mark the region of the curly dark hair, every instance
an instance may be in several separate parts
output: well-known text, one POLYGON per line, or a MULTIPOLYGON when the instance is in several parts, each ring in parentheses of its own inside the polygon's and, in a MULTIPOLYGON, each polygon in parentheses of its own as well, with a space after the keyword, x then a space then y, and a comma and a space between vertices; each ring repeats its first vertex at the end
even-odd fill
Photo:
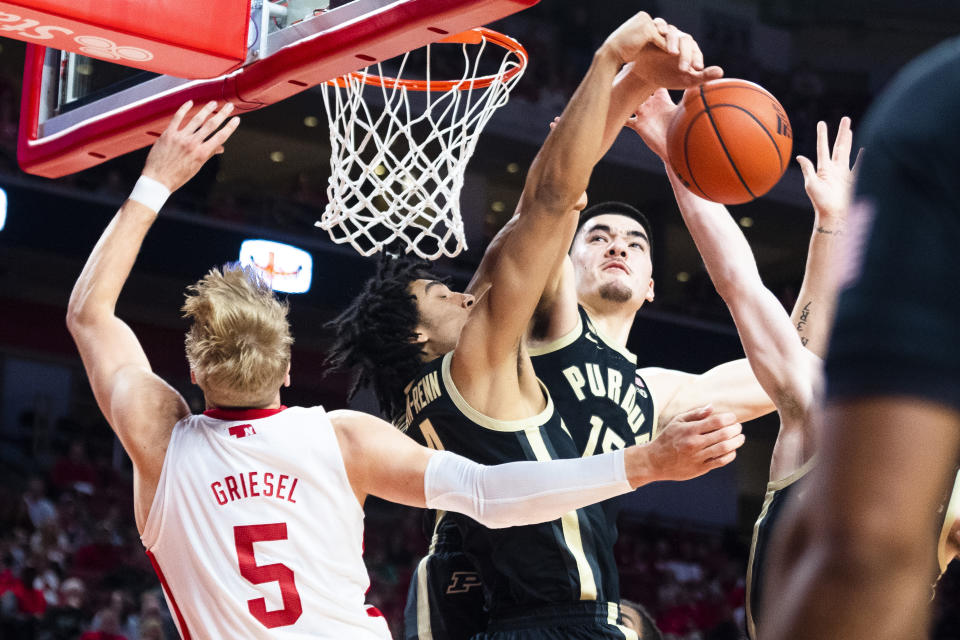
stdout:
POLYGON ((415 296, 409 290, 410 283, 418 279, 435 279, 428 271, 429 262, 404 257, 396 258, 384 254, 379 263, 375 275, 366 282, 361 291, 341 314, 325 326, 334 330, 334 343, 325 361, 330 370, 354 370, 356 375, 348 393, 348 400, 352 398, 360 388, 372 386, 383 414, 398 425, 404 414, 404 387, 416 376, 421 365, 422 347, 415 340, 419 314, 415 296))

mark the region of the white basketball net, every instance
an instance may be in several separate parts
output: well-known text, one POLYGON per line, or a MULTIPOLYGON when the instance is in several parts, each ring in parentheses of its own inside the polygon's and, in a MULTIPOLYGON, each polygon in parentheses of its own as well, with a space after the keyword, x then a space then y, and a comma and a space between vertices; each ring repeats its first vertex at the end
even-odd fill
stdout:
MULTIPOLYGON (((517 51, 506 50, 489 87, 477 87, 480 60, 485 49, 501 51, 484 37, 479 44, 462 44, 464 73, 449 91, 437 86, 441 81, 431 79, 430 44, 426 47, 425 91, 414 91, 384 78, 380 87, 363 82, 372 70, 383 78, 381 64, 321 85, 329 125, 331 148, 331 173, 327 189, 328 203, 317 226, 328 231, 334 243, 349 243, 365 257, 388 246, 429 259, 459 254, 467 246, 458 202, 467 163, 473 153, 479 136, 495 110, 506 103, 510 92, 522 74, 527 59, 519 46, 517 51)), ((396 78, 401 79, 410 54, 403 55, 396 78)), ((456 44, 432 45, 450 48, 456 44)))

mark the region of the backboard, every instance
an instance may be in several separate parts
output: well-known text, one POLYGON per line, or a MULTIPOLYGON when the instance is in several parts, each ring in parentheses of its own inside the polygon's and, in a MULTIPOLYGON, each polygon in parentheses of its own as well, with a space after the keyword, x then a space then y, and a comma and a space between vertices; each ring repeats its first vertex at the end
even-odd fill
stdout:
POLYGON ((0 35, 160 73, 184 77, 216 77, 239 67, 246 59, 250 8, 250 0, 205 0, 202 6, 181 0, 0 0, 0 35))
POLYGON ((265 107, 326 81, 480 25, 486 24, 536 4, 540 0, 351 0, 323 10, 330 0, 251 0, 245 62, 238 68, 215 78, 184 78, 161 75, 31 43, 27 49, 17 157, 24 172, 54 178, 73 173, 153 143, 178 107, 188 99, 199 106, 211 100, 232 102, 240 113, 265 107))

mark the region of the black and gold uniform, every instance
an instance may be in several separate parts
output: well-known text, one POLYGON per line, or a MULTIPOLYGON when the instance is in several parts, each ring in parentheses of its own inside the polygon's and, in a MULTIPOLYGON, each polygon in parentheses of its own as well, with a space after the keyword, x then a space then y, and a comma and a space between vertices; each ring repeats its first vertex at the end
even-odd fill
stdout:
POLYGON ((404 615, 404 640, 467 640, 487 630, 488 616, 480 574, 470 557, 464 553, 461 533, 453 518, 446 518, 444 513, 430 510, 424 513, 425 526, 429 528, 428 536, 431 540, 427 555, 421 559, 409 586, 404 615))
MULTIPOLYGON (((474 577, 452 575, 464 566, 453 550, 459 543, 481 580, 489 619, 486 630, 472 637, 485 639, 548 638, 636 638, 634 633, 620 626, 618 594, 608 594, 610 575, 616 588, 616 570, 611 549, 598 548, 607 525, 603 507, 595 505, 571 512, 560 519, 542 524, 491 530, 460 514, 438 513, 432 550, 445 554, 439 563, 425 557, 412 581, 406 610, 405 637, 455 638, 452 620, 463 614, 482 626, 482 612, 470 613, 469 606, 456 610, 456 592, 475 584, 474 577), (439 621, 444 627, 434 634, 433 626, 439 621)), ((460 395, 450 375, 451 353, 426 365, 407 389, 407 433, 429 447, 451 451, 483 464, 579 457, 580 454, 545 388, 547 407, 538 415, 525 420, 497 421, 474 410, 460 395)))
POLYGON ((656 415, 653 400, 645 383, 638 373, 635 354, 618 347, 600 333, 582 306, 578 306, 579 319, 577 327, 565 336, 548 345, 529 350, 537 375, 548 389, 582 456, 594 455, 649 441, 655 433, 656 415))
MULTIPOLYGON (((650 441, 655 434, 657 417, 653 399, 644 381, 637 371, 635 354, 617 346, 600 332, 582 306, 578 305, 578 324, 571 332, 553 342, 529 350, 537 375, 547 388, 576 446, 579 455, 583 457, 599 454, 650 441)), ((617 501, 601 503, 607 523, 595 532, 597 554, 604 559, 601 565, 610 569, 599 576, 608 598, 618 602, 620 598, 619 577, 612 551, 618 536, 617 523, 617 501)))
POLYGON ((752 640, 757 638, 756 629, 760 614, 760 601, 765 573, 766 559, 772 534, 790 497, 802 494, 804 482, 800 482, 813 467, 816 459, 814 456, 793 473, 782 479, 768 482, 763 507, 754 527, 747 572, 746 591, 746 624, 748 637, 752 640))
MULTIPOLYGON (((815 456, 794 473, 781 480, 769 482, 762 510, 755 524, 747 573, 746 598, 746 619, 747 633, 750 640, 757 640, 756 628, 760 617, 760 595, 763 591, 763 580, 769 541, 784 509, 791 496, 802 496, 804 483, 801 481, 813 467, 816 460, 815 456)), ((938 572, 934 581, 934 585, 953 559, 953 554, 949 544, 949 536, 955 522, 960 516, 960 473, 958 473, 955 482, 942 501, 939 510, 941 525, 938 535, 936 551, 938 572)))

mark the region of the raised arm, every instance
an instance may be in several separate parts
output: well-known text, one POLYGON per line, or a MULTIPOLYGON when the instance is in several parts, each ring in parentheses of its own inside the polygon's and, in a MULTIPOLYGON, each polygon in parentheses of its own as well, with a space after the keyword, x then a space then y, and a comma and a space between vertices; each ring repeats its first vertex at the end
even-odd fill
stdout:
POLYGON ((153 373, 146 355, 130 327, 115 315, 116 303, 135 261, 145 236, 155 220, 166 193, 172 192, 189 180, 212 155, 218 152, 239 121, 235 118, 218 132, 214 133, 231 113, 232 105, 228 104, 216 114, 214 102, 203 108, 181 129, 182 122, 193 105, 187 102, 177 113, 148 156, 141 181, 113 218, 90 255, 72 291, 67 312, 67 326, 78 348, 98 405, 132 460, 136 477, 135 513, 138 526, 142 526, 152 501, 173 424, 188 413, 186 403, 176 391, 153 373))
POLYGON ((703 55, 693 37, 669 24, 661 18, 653 18, 654 23, 664 38, 663 49, 647 48, 639 59, 624 65, 614 80, 600 148, 600 158, 604 155, 614 143, 638 105, 645 101, 656 88, 681 89, 692 86, 682 72, 688 70, 703 72, 697 79, 697 84, 721 77, 723 72, 719 67, 713 66, 705 69, 703 55))
POLYGON ((462 335, 457 354, 469 351, 471 363, 488 362, 491 370, 514 361, 518 345, 548 282, 555 273, 571 242, 583 194, 594 166, 611 141, 604 141, 604 131, 610 109, 613 82, 621 66, 634 60, 634 77, 629 81, 630 91, 642 95, 651 93, 656 86, 655 80, 681 87, 694 86, 721 74, 718 68, 703 70, 693 69, 694 54, 689 44, 675 43, 676 53, 666 52, 667 40, 660 30, 672 33, 669 27, 641 11, 615 31, 598 50, 586 75, 532 164, 516 212, 491 243, 469 288, 472 292, 489 291, 478 302, 462 335), (681 53, 686 56, 681 70, 681 53))
MULTIPOLYGON (((759 383, 774 402, 781 415, 800 412, 804 415, 812 400, 812 382, 808 358, 795 329, 779 301, 763 284, 751 249, 743 234, 724 206, 698 197, 688 190, 665 163, 680 211, 718 293, 727 304, 738 330, 745 353, 759 383)), ((638 108, 636 120, 632 125, 651 148, 665 159, 666 132, 676 108, 666 92, 658 92, 638 108)))
POLYGON ((595 54, 591 65, 566 108, 532 163, 515 213, 492 241, 468 290, 488 290, 488 294, 480 298, 462 335, 456 354, 469 350, 471 362, 488 362, 494 368, 505 359, 515 358, 517 347, 550 275, 571 241, 576 222, 576 206, 587 186, 592 170, 600 155, 601 138, 610 101, 612 83, 621 65, 632 60, 647 43, 663 44, 664 40, 650 16, 641 11, 610 36, 595 54))
POLYGON ((814 228, 810 241, 804 278, 791 318, 804 346, 821 358, 825 355, 836 300, 838 283, 837 267, 856 165, 851 169, 850 162, 852 143, 851 120, 845 116, 840 122, 836 139, 831 154, 826 125, 822 120, 817 126, 817 166, 804 156, 797 156, 804 178, 805 189, 814 209, 814 228))
MULTIPOLYGON (((597 157, 597 162, 607 153, 638 104, 642 102, 658 87, 677 89, 691 86, 684 70, 698 71, 697 83, 721 77, 723 72, 716 66, 705 68, 703 56, 695 40, 689 35, 657 17, 654 21, 665 41, 664 48, 647 47, 638 59, 623 66, 614 80, 597 157)), ((578 317, 573 267, 568 257, 564 254, 555 265, 536 309, 535 325, 530 335, 534 340, 550 342, 564 335, 577 324, 578 317)))

